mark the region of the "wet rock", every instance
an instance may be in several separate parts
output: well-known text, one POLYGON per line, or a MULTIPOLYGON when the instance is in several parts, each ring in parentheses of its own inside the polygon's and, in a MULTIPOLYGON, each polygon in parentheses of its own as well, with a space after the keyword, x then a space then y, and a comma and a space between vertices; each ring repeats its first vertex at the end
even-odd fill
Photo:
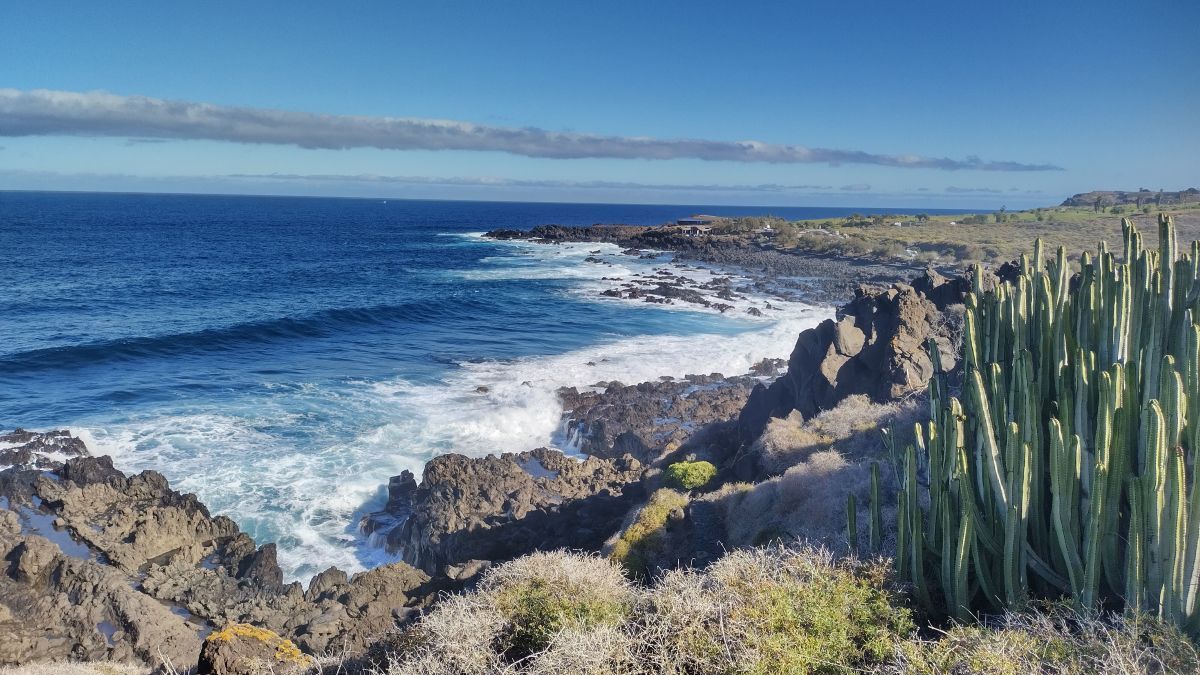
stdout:
POLYGON ((267 543, 239 563, 236 578, 253 582, 263 589, 277 591, 281 590, 283 586, 282 572, 277 563, 277 552, 275 543, 267 543))
POLYGON ((66 464, 62 471, 62 478, 82 486, 105 483, 110 481, 124 479, 124 474, 114 468, 111 457, 105 456, 100 457, 84 457, 66 464))
POLYGON ((758 381, 750 376, 733 377, 689 375, 679 380, 663 380, 626 386, 607 386, 601 391, 580 391, 575 388, 560 389, 558 393, 563 405, 568 434, 585 454, 611 458, 628 453, 645 463, 655 462, 670 442, 681 443, 705 425, 736 418, 758 381))
POLYGON ((61 430, 46 432, 33 432, 18 428, 10 433, 0 435, 0 446, 6 446, 0 453, 0 469, 11 466, 21 468, 55 469, 61 467, 63 462, 70 458, 87 455, 86 447, 80 439, 71 436, 69 431, 61 430))

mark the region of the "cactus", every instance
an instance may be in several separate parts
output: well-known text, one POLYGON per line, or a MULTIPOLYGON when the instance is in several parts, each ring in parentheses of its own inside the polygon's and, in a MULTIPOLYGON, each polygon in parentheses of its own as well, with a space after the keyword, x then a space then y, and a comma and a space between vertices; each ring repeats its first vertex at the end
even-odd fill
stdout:
POLYGON ((878 554, 882 548, 883 524, 881 510, 879 463, 874 461, 871 465, 870 484, 870 495, 869 546, 872 554, 878 554))
POLYGON ((852 493, 847 494, 847 504, 846 508, 847 516, 847 534, 851 552, 856 554, 859 550, 859 542, 857 522, 857 508, 855 495, 852 493))
MULTIPOLYGON (((986 291, 982 269, 975 270, 964 317, 962 344, 962 392, 954 396, 930 346, 937 373, 929 384, 930 418, 918 428, 916 447, 891 453, 901 460, 897 566, 924 605, 959 619, 974 612, 1015 608, 1036 597, 1068 598, 1082 609, 1119 608, 1154 613, 1200 637, 1200 481, 1196 481, 1200 441, 1200 242, 1180 250, 1171 218, 1159 216, 1159 246, 1148 251, 1132 222, 1122 221, 1123 246, 1115 253, 1104 244, 1080 257, 1080 271, 1072 277, 1064 248, 1048 261, 1041 241, 1021 262, 1019 278, 986 291)), ((872 518, 878 498, 873 480, 872 518)), ((872 519, 871 546, 878 545, 872 519)))

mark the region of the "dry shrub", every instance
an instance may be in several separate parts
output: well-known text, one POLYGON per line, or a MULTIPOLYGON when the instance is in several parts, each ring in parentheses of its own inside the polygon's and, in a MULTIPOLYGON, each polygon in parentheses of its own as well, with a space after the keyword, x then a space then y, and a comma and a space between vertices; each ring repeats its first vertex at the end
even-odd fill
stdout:
POLYGON ((635 652, 636 644, 627 631, 627 626, 598 625, 586 630, 567 629, 555 635, 549 646, 530 663, 530 668, 522 672, 539 675, 611 675, 620 673, 633 674, 641 672, 635 652))
POLYGON ((433 611, 423 617, 418 626, 410 629, 405 650, 387 672, 391 675, 483 675, 500 672, 504 663, 494 648, 505 625, 505 619, 492 605, 489 598, 481 594, 453 595, 442 599, 433 611))
POLYGON ((669 571, 650 592, 641 613, 640 642, 647 651, 644 658, 651 673, 702 675, 728 673, 804 675, 810 673, 845 672, 876 667, 886 662, 913 627, 908 610, 894 604, 886 582, 887 568, 883 564, 836 561, 828 551, 810 548, 773 547, 732 552, 703 572, 693 570, 669 571))
POLYGON ((846 531, 848 495, 854 494, 859 511, 857 520, 860 525, 860 555, 876 554, 868 549, 871 463, 879 461, 881 518, 884 527, 879 553, 894 551, 895 501, 896 489, 895 474, 880 435, 880 429, 890 427, 896 431, 901 446, 911 441, 913 421, 925 411, 920 399, 875 405, 865 396, 850 396, 838 406, 804 422, 796 412, 785 418, 772 420, 754 447, 767 474, 774 476, 749 488, 723 489, 705 498, 718 502, 722 510, 729 547, 760 545, 773 541, 799 539, 840 551, 847 551, 849 543, 846 531))
POLYGON ((804 420, 794 411, 787 418, 772 419, 752 449, 759 454, 762 467, 768 475, 778 475, 795 465, 806 460, 812 453, 835 448, 850 460, 880 457, 885 451, 880 437, 880 429, 893 426, 904 435, 911 436, 912 425, 925 410, 918 400, 904 401, 882 404, 872 403, 865 394, 846 397, 837 407, 820 413, 809 420, 804 420))
POLYGON ((634 601, 633 588, 616 565, 598 556, 564 552, 536 552, 488 570, 475 593, 445 598, 409 632, 403 653, 396 655, 388 675, 484 675, 519 672, 540 675, 618 671, 599 669, 598 663, 619 664, 632 650, 631 641, 621 628, 634 601), (588 653, 578 653, 586 646, 588 653))
MULTIPOLYGON (((726 544, 730 547, 761 545, 772 541, 798 539, 839 551, 847 550, 846 517, 847 494, 854 494, 859 511, 861 553, 867 554, 866 527, 869 520, 870 488, 870 466, 869 462, 849 463, 843 455, 833 449, 810 453, 805 460, 790 467, 782 475, 748 487, 720 491, 711 497, 721 508, 726 531, 726 544)), ((881 517, 884 527, 881 552, 894 551, 894 536, 896 484, 890 466, 880 462, 880 485, 881 517)))
POLYGON ((1195 645, 1175 628, 1156 618, 1144 616, 1131 617, 1082 615, 1065 606, 1050 606, 1036 612, 1004 615, 990 627, 975 625, 953 627, 936 640, 911 639, 900 646, 897 657, 885 670, 892 673, 938 674, 947 672, 986 675, 1027 675, 1033 673, 1052 673, 1066 675, 1194 674, 1200 671, 1200 662, 1195 645))

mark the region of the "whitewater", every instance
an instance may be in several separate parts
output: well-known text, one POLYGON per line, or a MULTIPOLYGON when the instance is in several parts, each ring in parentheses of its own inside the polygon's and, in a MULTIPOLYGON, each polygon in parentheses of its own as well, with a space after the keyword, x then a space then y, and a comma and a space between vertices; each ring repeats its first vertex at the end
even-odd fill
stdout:
POLYGON ((52 199, 43 194, 18 205, 0 202, 0 233, 41 254, 40 269, 23 269, 1 301, 0 350, 0 427, 68 428, 126 472, 159 470, 181 491, 195 493, 215 513, 228 515, 260 543, 276 542, 279 562, 289 580, 303 580, 333 564, 351 573, 395 559, 359 532, 360 517, 383 506, 388 478, 450 451, 476 457, 545 446, 578 452, 565 434, 558 388, 628 384, 690 374, 742 375, 763 358, 787 358, 800 331, 828 317, 831 309, 747 292, 748 279, 733 277, 741 296, 725 313, 679 302, 668 306, 601 296, 602 291, 668 271, 700 284, 729 272, 676 262, 667 251, 642 258, 605 244, 541 244, 483 239, 481 230, 555 222, 584 224, 623 217, 626 222, 657 222, 687 214, 689 207, 607 207, 580 205, 381 204, 364 200, 100 196, 52 199))

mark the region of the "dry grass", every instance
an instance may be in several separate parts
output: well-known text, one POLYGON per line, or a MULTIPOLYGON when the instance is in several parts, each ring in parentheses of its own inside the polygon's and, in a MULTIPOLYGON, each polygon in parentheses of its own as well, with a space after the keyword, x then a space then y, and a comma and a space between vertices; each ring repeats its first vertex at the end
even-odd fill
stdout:
MULTIPOLYGON (((726 530, 726 544, 730 547, 754 546, 779 541, 801 540, 843 552, 847 551, 846 514, 847 494, 854 494, 859 508, 860 542, 866 554, 866 527, 870 497, 870 463, 849 463, 836 449, 813 452, 807 460, 790 468, 781 476, 753 485, 736 485, 710 496, 721 508, 726 530)), ((894 532, 896 484, 889 469, 881 466, 881 515, 885 530, 882 543, 882 553, 894 550, 894 532)))
POLYGON ((15 666, 0 666, 0 675, 148 675, 151 671, 147 667, 124 664, 108 663, 44 663, 38 664, 15 666))
POLYGON ((732 485, 705 497, 720 505, 726 530, 726 544, 731 548, 760 545, 777 540, 801 540, 839 551, 847 551, 846 521, 847 495, 854 494, 859 512, 861 554, 875 553, 867 550, 870 495, 870 469, 872 462, 880 462, 880 487, 881 515, 885 531, 881 535, 881 553, 894 550, 894 534, 896 481, 879 430, 893 425, 904 444, 914 421, 925 411, 920 400, 875 405, 865 396, 851 396, 835 408, 803 422, 798 415, 772 420, 754 447, 766 472, 776 476, 753 485, 732 485))
POLYGON ((1200 672, 1200 662, 1195 645, 1173 628, 1159 620, 1147 617, 1083 616, 1066 607, 1052 606, 1035 613, 1011 614, 1002 617, 991 626, 954 626, 936 640, 912 639, 902 644, 897 659, 885 669, 890 673, 940 674, 949 672, 988 675, 1025 675, 1033 673, 1053 673, 1063 675, 1128 675, 1156 673, 1185 675, 1200 672))
POLYGON ((883 450, 878 429, 891 425, 902 430, 911 429, 913 424, 925 411, 919 401, 906 401, 877 404, 864 395, 854 395, 846 398, 836 407, 807 420, 794 413, 785 418, 772 419, 751 450, 760 454, 762 467, 769 474, 778 474, 803 461, 812 453, 835 448, 849 460, 854 461, 879 457, 883 450))

